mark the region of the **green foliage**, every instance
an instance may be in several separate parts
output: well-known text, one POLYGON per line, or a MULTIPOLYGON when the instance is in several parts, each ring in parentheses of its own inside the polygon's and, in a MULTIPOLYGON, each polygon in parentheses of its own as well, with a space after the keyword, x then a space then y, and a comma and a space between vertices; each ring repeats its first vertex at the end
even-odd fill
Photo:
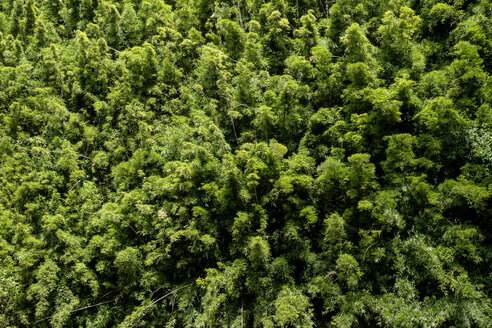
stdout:
MULTIPOLYGON (((312 321, 312 312, 309 308, 310 304, 307 297, 298 291, 287 286, 284 285, 274 303, 275 313, 273 316, 273 321, 280 327, 287 327, 291 326, 304 328, 313 327, 314 323, 312 321)), ((272 324, 268 320, 263 324, 267 327, 272 324)))
POLYGON ((492 232, 491 228, 492 168, 492 14, 490 1, 308 0, 236 1, 164 0, 0 0, 0 327, 492 327, 492 232))

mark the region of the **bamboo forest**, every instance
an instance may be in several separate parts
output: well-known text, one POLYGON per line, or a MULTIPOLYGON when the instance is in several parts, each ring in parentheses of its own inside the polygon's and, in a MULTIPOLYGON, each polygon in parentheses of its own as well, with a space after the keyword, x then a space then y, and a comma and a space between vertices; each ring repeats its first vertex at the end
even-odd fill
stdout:
POLYGON ((492 328, 492 0, 0 0, 0 328, 42 327, 285 328, 492 328))

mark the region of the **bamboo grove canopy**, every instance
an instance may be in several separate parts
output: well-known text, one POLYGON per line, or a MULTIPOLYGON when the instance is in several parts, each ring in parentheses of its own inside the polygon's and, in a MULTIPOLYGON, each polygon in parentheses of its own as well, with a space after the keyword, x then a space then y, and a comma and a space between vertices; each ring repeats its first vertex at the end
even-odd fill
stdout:
POLYGON ((0 0, 0 327, 397 327, 492 327, 492 1, 484 0, 205 0, 0 0))

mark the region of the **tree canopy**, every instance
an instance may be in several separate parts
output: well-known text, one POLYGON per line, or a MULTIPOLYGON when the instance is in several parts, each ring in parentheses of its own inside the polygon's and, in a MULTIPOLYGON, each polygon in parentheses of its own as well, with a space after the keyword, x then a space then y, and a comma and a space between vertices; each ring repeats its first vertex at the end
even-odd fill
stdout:
POLYGON ((301 327, 397 327, 492 327, 492 2, 488 0, 223 0, 0 0, 0 327, 301 327))

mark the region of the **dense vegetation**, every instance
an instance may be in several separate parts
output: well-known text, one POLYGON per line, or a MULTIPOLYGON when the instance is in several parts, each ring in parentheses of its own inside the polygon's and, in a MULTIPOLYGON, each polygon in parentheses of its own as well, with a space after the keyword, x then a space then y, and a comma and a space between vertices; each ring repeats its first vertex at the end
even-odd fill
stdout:
POLYGON ((273 0, 269 3, 256 0, 0 0, 0 327, 492 327, 492 175, 492 2, 488 0, 273 0))

